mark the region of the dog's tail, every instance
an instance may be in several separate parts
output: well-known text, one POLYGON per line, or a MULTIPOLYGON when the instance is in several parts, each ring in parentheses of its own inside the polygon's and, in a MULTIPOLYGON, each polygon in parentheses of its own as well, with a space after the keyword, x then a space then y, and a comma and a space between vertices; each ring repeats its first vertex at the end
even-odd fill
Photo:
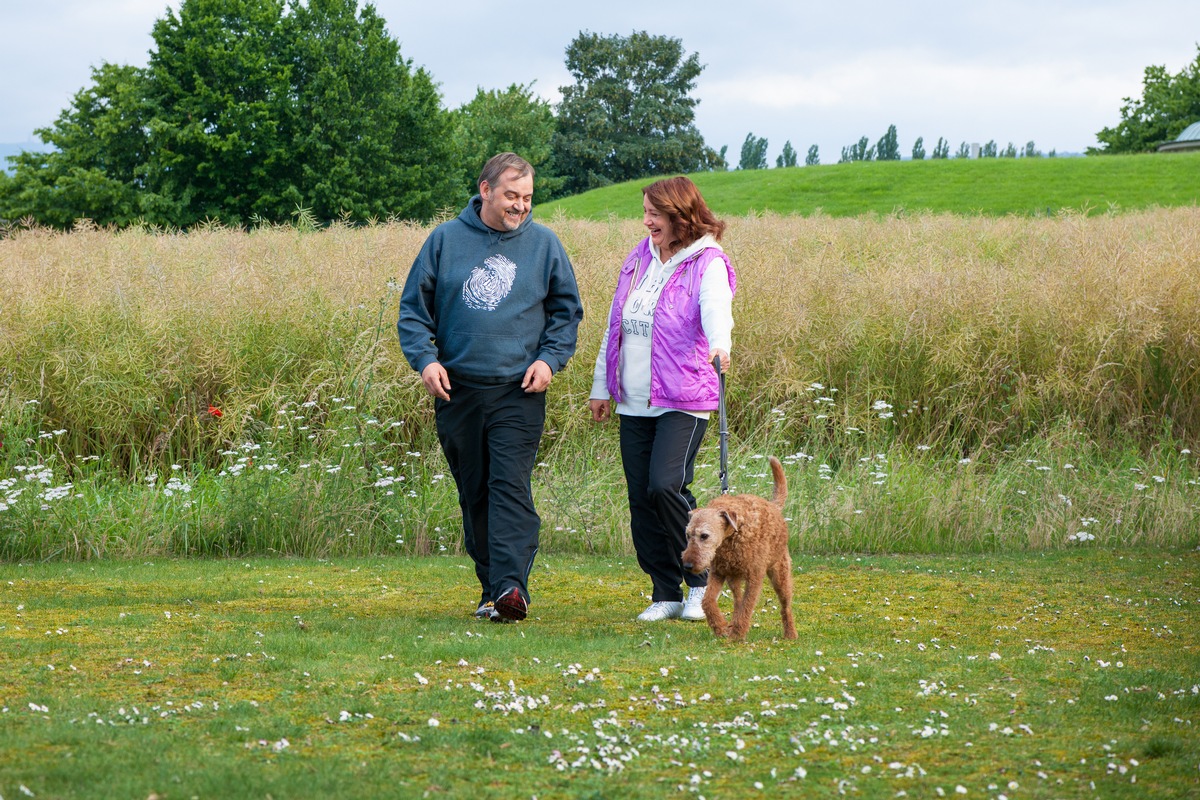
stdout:
POLYGON ((772 503, 782 508, 787 498, 787 481, 780 461, 775 456, 770 456, 769 461, 773 476, 773 493, 771 499, 772 503))

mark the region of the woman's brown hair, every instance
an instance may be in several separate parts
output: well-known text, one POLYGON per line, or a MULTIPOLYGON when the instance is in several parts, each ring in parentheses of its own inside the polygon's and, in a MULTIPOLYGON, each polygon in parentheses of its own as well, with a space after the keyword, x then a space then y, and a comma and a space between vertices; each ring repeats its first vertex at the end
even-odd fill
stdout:
POLYGON ((687 247, 706 234, 719 241, 726 228, 726 223, 716 218, 706 204, 699 190, 691 180, 683 176, 659 180, 643 188, 643 193, 653 207, 667 217, 677 238, 671 245, 679 247, 687 247))

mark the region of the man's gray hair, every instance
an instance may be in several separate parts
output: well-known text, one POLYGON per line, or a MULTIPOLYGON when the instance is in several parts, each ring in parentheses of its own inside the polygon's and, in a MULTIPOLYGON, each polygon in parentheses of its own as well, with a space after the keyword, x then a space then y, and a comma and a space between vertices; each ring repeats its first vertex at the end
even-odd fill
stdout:
POLYGON ((478 185, 486 181, 490 186, 494 186, 508 169, 514 169, 518 171, 517 177, 534 176, 534 168, 529 162, 511 151, 494 155, 484 166, 479 178, 478 185))

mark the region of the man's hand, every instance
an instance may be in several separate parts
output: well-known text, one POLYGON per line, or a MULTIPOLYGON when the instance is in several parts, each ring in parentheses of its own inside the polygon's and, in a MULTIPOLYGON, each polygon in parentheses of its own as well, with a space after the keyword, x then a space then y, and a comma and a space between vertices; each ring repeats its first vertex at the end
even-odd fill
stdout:
POLYGON ((450 400, 449 390, 451 389, 450 381, 447 372, 439 362, 432 362, 421 373, 422 380, 427 391, 431 396, 448 401, 450 400))
POLYGON ((611 414, 611 402, 608 400, 599 400, 593 399, 588 402, 593 422, 603 422, 610 418, 611 414))
POLYGON ((539 359, 533 362, 527 370, 521 385, 526 393, 540 393, 546 390, 553 376, 552 370, 547 363, 539 359))

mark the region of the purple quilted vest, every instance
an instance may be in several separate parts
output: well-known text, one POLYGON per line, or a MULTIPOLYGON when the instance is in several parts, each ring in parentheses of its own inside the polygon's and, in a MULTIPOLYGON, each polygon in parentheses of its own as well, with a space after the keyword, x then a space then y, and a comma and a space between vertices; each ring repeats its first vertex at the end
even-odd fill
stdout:
MULTIPOLYGON (((691 411, 712 411, 719 406, 719 380, 708 357, 709 344, 703 330, 699 302, 699 290, 705 270, 715 258, 722 258, 729 266, 727 271, 731 290, 736 292, 736 276, 727 254, 716 248, 708 247, 694 254, 678 265, 665 284, 655 310, 651 344, 651 406, 691 411)), ((648 267, 652 257, 648 237, 635 247, 622 266, 609 317, 609 336, 606 357, 607 388, 612 397, 620 403, 619 365, 622 336, 621 323, 624 305, 637 279, 648 267)))

